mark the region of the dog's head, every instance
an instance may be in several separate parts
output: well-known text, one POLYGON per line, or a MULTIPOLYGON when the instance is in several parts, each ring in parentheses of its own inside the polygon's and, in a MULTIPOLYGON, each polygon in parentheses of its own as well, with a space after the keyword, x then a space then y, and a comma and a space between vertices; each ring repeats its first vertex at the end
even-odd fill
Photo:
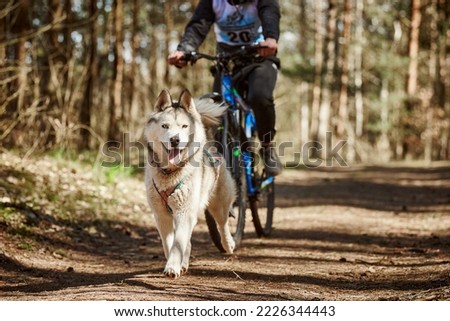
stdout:
POLYGON ((155 112, 151 114, 146 127, 145 135, 152 153, 156 153, 155 158, 160 162, 162 167, 178 165, 184 162, 198 150, 205 138, 204 130, 201 121, 200 114, 197 112, 194 101, 188 90, 184 90, 181 94, 178 101, 174 101, 167 90, 163 90, 158 97, 155 104, 155 112))

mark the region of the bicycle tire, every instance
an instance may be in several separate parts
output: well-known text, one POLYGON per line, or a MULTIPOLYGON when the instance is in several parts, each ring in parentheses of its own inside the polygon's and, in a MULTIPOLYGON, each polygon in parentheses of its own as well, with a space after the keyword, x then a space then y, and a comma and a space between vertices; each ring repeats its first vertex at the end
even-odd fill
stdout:
POLYGON ((266 237, 270 235, 272 231, 273 217, 275 202, 275 181, 273 177, 268 177, 265 172, 263 162, 258 153, 253 153, 253 171, 252 180, 253 184, 256 188, 256 192, 249 197, 249 204, 255 230, 258 237, 266 237))
MULTIPOLYGON (((244 232, 246 211, 247 207, 247 187, 245 173, 241 166, 241 153, 236 153, 232 150, 225 153, 225 149, 230 148, 235 145, 234 142, 240 142, 229 132, 227 125, 225 128, 217 132, 216 139, 218 152, 219 152, 226 157, 226 163, 228 168, 231 169, 231 173, 236 183, 237 192, 235 201, 230 211, 230 216, 229 220, 230 228, 235 244, 235 250, 239 247, 244 232), (224 132, 226 132, 226 137, 224 136, 224 132)), ((210 236, 214 244, 221 252, 225 252, 221 242, 221 238, 215 220, 207 209, 205 212, 205 217, 210 236)))

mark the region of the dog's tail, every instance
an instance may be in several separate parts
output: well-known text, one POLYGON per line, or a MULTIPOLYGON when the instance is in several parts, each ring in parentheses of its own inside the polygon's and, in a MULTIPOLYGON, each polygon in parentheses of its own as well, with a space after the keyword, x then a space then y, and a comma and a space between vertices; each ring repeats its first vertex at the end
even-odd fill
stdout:
POLYGON ((225 104, 214 102, 212 99, 204 98, 203 99, 199 99, 195 101, 195 105, 197 110, 201 116, 202 124, 208 129, 219 125, 221 121, 221 117, 223 113, 227 110, 227 105, 225 104))

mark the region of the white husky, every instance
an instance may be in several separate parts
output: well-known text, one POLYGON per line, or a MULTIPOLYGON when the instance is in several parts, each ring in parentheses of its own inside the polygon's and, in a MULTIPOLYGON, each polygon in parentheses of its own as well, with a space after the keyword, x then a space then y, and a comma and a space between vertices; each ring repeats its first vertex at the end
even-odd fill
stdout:
POLYGON ((225 166, 216 165, 217 160, 208 149, 207 129, 218 125, 219 119, 225 108, 205 100, 194 101, 187 89, 182 92, 178 101, 173 101, 170 94, 167 90, 163 90, 156 101, 155 112, 150 115, 145 130, 145 135, 148 145, 149 156, 146 167, 146 175, 145 179, 148 201, 154 215, 167 261, 164 271, 165 275, 176 278, 188 270, 191 247, 191 237, 193 229, 197 222, 197 217, 207 209, 215 219, 221 238, 222 245, 227 253, 232 253, 235 246, 228 224, 229 210, 235 199, 236 189, 234 181, 225 166))

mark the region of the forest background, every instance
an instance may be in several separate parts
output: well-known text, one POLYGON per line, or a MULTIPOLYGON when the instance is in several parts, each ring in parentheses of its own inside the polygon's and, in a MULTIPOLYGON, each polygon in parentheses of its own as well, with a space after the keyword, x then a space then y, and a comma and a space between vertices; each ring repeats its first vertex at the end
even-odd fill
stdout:
MULTIPOLYGON (((282 22, 279 50, 282 66, 276 91, 278 142, 292 142, 293 146, 286 154, 297 152, 308 142, 314 141, 326 147, 327 133, 332 132, 333 142, 347 141, 341 153, 347 163, 387 162, 395 160, 449 160, 450 149, 450 0, 281 0, 282 22)), ((165 58, 175 47, 198 1, 168 0, 86 0, 0 0, 0 149, 18 149, 27 155, 48 150, 70 151, 99 150, 109 141, 128 143, 141 141, 146 116, 151 110, 156 97, 164 87, 178 94, 183 86, 197 96, 210 91, 212 80, 206 60, 182 71, 168 65, 165 58)), ((200 50, 209 53, 215 52, 212 31, 200 50)), ((293 159, 289 156, 283 159, 287 163, 293 159)))

